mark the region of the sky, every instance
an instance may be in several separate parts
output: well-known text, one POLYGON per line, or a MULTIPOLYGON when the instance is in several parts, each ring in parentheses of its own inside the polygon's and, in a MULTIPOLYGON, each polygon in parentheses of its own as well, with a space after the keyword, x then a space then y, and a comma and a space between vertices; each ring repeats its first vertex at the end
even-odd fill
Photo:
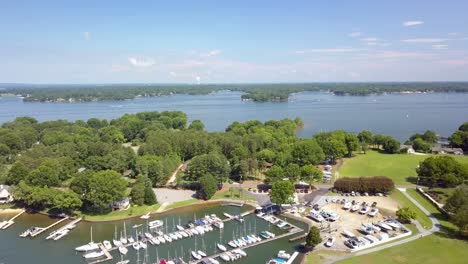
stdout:
POLYGON ((43 0, 39 1, 1 0, 0 5, 0 83, 266 83, 289 82, 356 82, 379 81, 468 81, 468 1, 452 0, 375 1, 371 0, 283 1, 242 0, 230 1, 178 1, 117 1, 61 1, 43 0))

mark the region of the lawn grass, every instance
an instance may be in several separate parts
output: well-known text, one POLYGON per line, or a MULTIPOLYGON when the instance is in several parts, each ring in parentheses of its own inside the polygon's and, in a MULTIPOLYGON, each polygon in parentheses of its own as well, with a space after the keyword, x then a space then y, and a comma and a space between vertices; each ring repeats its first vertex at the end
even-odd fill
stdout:
POLYGON ((453 232, 457 231, 458 228, 452 223, 448 221, 448 217, 443 213, 427 199, 415 189, 407 189, 407 193, 433 215, 438 219, 440 223, 444 230, 444 231, 453 232))
MULTIPOLYGON (((344 159, 344 163, 339 172, 340 177, 354 177, 377 176, 386 176, 393 179, 396 185, 403 185, 414 184, 417 176, 416 169, 420 162, 429 157, 435 155, 423 155, 401 154, 386 154, 375 151, 370 151, 365 154, 358 154, 354 157, 344 159)), ((468 156, 464 156, 450 155, 461 163, 468 164, 468 156)))
POLYGON ((397 201, 401 208, 402 207, 408 207, 415 212, 417 216, 416 219, 425 229, 430 229, 432 226, 432 222, 426 214, 406 197, 399 190, 395 189, 391 194, 390 197, 396 201, 397 201))
POLYGON ((448 263, 452 264, 465 263, 468 258, 468 243, 461 240, 446 238, 434 234, 420 239, 373 253, 355 257, 337 262, 340 264, 372 264, 377 263, 381 264, 406 263, 418 263, 433 264, 448 263))
POLYGON ((331 250, 313 250, 312 252, 308 253, 305 257, 305 262, 302 263, 312 263, 317 264, 326 263, 328 259, 329 260, 335 257, 342 256, 348 254, 345 252, 343 252, 331 250))
POLYGON ((245 192, 240 193, 242 192, 239 189, 235 188, 233 188, 232 196, 231 193, 229 190, 221 190, 215 193, 215 195, 209 200, 225 199, 234 200, 245 201, 243 200, 252 201, 256 201, 256 198, 253 196, 245 192))
POLYGON ((192 198, 190 199, 173 203, 167 206, 165 209, 171 209, 184 206, 191 205, 198 202, 198 199, 192 198))
POLYGON ((148 212, 154 212, 160 207, 160 203, 155 205, 151 205, 151 206, 146 205, 140 206, 133 206, 126 210, 120 211, 113 211, 109 213, 101 215, 91 215, 80 212, 76 213, 81 217, 83 217, 84 220, 89 221, 97 222, 118 220, 137 216, 142 215, 148 212))

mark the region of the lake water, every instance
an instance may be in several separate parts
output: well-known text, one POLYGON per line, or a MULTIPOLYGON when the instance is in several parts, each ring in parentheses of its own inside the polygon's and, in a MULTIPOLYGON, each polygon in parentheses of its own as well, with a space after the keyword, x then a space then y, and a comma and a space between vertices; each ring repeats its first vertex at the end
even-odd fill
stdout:
POLYGON ((316 132, 342 129, 352 132, 358 132, 365 128, 377 133, 383 133, 393 136, 402 141, 408 138, 411 134, 429 129, 434 130, 442 136, 448 136, 452 133, 464 122, 468 121, 468 93, 391 94, 366 96, 337 96, 323 92, 308 92, 291 95, 289 102, 271 102, 261 103, 241 101, 239 92, 230 92, 226 91, 207 95, 178 95, 163 97, 144 98, 122 101, 78 103, 24 103, 21 99, 14 97, 6 97, 0 98, 0 123, 10 121, 19 116, 32 116, 41 121, 59 119, 76 120, 80 119, 85 120, 92 117, 111 119, 118 117, 126 113, 135 113, 145 111, 162 111, 179 110, 187 113, 190 120, 198 119, 202 120, 208 131, 223 131, 231 122, 257 119, 263 121, 274 119, 301 117, 305 124, 304 129, 298 131, 298 136, 309 137, 316 132))
MULTIPOLYGON (((119 234, 123 227, 123 221, 90 224, 82 221, 70 234, 58 241, 45 240, 46 236, 53 230, 57 228, 53 228, 32 239, 28 238, 18 238, 19 234, 33 225, 40 226, 47 226, 55 220, 41 215, 30 215, 24 214, 15 220, 15 224, 6 230, 0 230, 0 263, 11 264, 34 263, 39 264, 62 263, 86 263, 81 254, 75 252, 74 248, 89 242, 90 238, 90 227, 93 226, 93 238, 94 242, 113 239, 116 226, 119 234)), ((217 252, 216 244, 220 241, 228 248, 227 242, 235 235, 246 232, 247 234, 256 233, 266 230, 279 234, 286 232, 251 214, 245 217, 245 222, 229 221, 225 223, 225 227, 221 232, 217 229, 200 236, 196 236, 197 250, 202 250, 211 255, 217 252)), ((166 213, 160 214, 157 218, 153 216, 148 220, 161 219, 167 223, 168 231, 173 232, 180 219, 183 225, 189 221, 193 221, 194 217, 201 218, 205 215, 216 214, 221 218, 225 218, 222 213, 238 214, 249 208, 245 207, 241 208, 232 206, 219 206, 219 203, 209 205, 200 205, 177 209, 166 213)), ((245 250, 248 256, 235 262, 240 264, 257 263, 264 263, 275 256, 279 250, 286 250, 291 253, 295 251, 295 247, 299 242, 291 243, 287 240, 300 234, 296 234, 267 243, 249 248, 245 250)), ((183 257, 185 261, 191 260, 190 251, 195 249, 195 236, 193 237, 155 246, 148 244, 148 254, 152 264, 156 261, 157 256, 161 258, 174 257, 183 257)), ((137 231, 141 231, 147 221, 136 218, 126 220, 127 234, 132 233, 135 238, 135 230, 131 227, 136 224, 144 224, 137 231)), ((130 247, 126 258, 131 260, 131 263, 137 263, 138 256, 134 248, 130 247)), ((116 263, 120 258, 118 251, 113 251, 114 259, 105 263, 116 263)), ((306 229, 306 224, 287 219, 292 223, 301 228, 306 229)), ((144 250, 140 250, 139 260, 143 262, 144 250)), ((5 219, 5 215, 0 215, 0 220, 5 219)), ((300 263, 299 258, 293 263, 300 263)))

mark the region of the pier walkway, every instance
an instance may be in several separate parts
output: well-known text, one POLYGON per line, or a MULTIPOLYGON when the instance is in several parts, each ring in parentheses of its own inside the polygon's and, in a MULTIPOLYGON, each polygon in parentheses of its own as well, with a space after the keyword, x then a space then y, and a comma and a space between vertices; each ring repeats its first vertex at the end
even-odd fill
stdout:
POLYGON ((30 235, 32 237, 34 237, 42 233, 51 228, 68 219, 70 218, 68 217, 64 217, 66 218, 63 218, 57 221, 46 227, 36 229, 39 230, 35 232, 30 235))
POLYGON ((101 249, 103 253, 104 252, 106 258, 103 258, 95 260, 91 262, 88 262, 88 264, 95 264, 111 260, 113 259, 113 257, 109 252, 103 245, 102 243, 97 244, 99 245, 100 251, 101 249))
POLYGON ((14 220, 25 212, 25 210, 22 210, 21 212, 14 216, 10 219, 6 221, 2 222, 0 222, 0 225, 1 229, 6 229, 12 225, 14 224, 14 220))

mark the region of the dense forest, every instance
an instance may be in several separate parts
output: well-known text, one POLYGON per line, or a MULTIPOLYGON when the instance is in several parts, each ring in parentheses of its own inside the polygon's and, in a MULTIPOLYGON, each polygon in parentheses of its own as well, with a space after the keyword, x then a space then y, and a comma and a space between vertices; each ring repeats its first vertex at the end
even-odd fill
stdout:
POLYGON ((297 138, 295 132, 304 124, 300 118, 268 121, 263 123, 259 121, 234 122, 226 128, 225 132, 206 132, 200 119, 189 123, 185 113, 175 112, 145 112, 134 114, 126 114, 110 121, 94 118, 84 121, 69 122, 62 120, 39 122, 31 117, 20 117, 11 122, 4 123, 0 129, 0 183, 13 186, 15 200, 28 207, 42 210, 47 208, 67 212, 77 210, 99 213, 109 210, 109 205, 129 195, 136 204, 152 204, 156 202, 151 187, 164 185, 181 162, 189 162, 184 174, 177 178, 177 184, 185 185, 199 182, 207 175, 215 178, 217 182, 241 181, 263 175, 265 182, 272 183, 288 178, 293 182, 303 181, 312 182, 321 180, 322 172, 315 166, 325 161, 331 162, 345 156, 351 156, 354 151, 365 150, 372 145, 390 153, 398 153, 400 143, 389 136, 375 135, 368 131, 363 131, 357 135, 342 130, 317 134, 305 139, 297 138))
POLYGON ((143 97, 166 96, 176 94, 207 94, 219 91, 226 90, 243 92, 242 99, 260 102, 271 101, 287 101, 291 94, 306 91, 325 91, 330 92, 336 95, 346 95, 363 96, 373 94, 393 93, 436 92, 468 92, 468 82, 413 82, 401 83, 306 83, 272 84, 200 84, 202 85, 136 84, 101 85, 48 85, 6 84, 0 85, 0 94, 13 94, 22 96, 26 102, 77 102, 132 99, 138 97, 143 97))

